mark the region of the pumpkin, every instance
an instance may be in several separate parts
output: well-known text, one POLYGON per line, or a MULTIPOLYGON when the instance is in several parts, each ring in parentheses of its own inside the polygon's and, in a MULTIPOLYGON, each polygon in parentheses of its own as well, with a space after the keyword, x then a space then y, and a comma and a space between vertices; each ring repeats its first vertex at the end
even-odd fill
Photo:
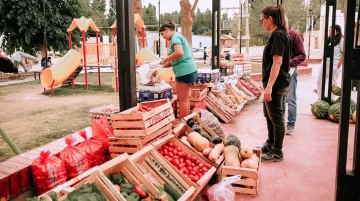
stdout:
POLYGON ((356 122, 356 109, 351 116, 352 121, 355 122, 356 122))
POLYGON ((225 146, 233 145, 237 147, 239 150, 241 147, 241 143, 239 139, 235 136, 231 134, 226 134, 223 138, 223 142, 225 146))
POLYGON ((248 159, 246 159, 241 162, 241 167, 245 168, 256 169, 258 168, 258 162, 254 161, 256 160, 248 159))
POLYGON ((241 148, 240 153, 242 157, 242 158, 246 159, 250 158, 253 154, 253 150, 249 148, 241 148))
POLYGON ((239 149, 235 146, 231 145, 224 147, 224 152, 225 160, 224 164, 227 166, 238 167, 240 167, 239 153, 239 149))
POLYGON ((323 119, 327 117, 328 115, 328 111, 330 107, 330 104, 325 101, 316 101, 315 103, 311 104, 311 111, 314 116, 319 119, 323 119))
POLYGON ((341 96, 341 88, 334 84, 332 86, 332 93, 337 96, 341 96))

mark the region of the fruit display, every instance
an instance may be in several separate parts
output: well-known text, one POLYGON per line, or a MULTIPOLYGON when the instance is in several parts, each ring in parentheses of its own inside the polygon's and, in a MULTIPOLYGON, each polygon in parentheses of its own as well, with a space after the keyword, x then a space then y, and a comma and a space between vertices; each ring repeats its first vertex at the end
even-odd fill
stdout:
POLYGON ((258 97, 259 96, 261 95, 261 91, 256 87, 254 86, 250 83, 245 80, 241 79, 239 79, 238 82, 240 84, 248 90, 253 94, 258 97))
POLYGON ((333 94, 337 96, 341 96, 341 88, 334 84, 332 86, 332 90, 331 90, 333 94))
POLYGON ((191 181, 196 182, 206 173, 207 173, 212 166, 210 164, 204 163, 196 156, 184 152, 181 148, 176 146, 173 142, 170 141, 162 146, 158 150, 161 155, 173 165, 177 169, 183 174, 191 180, 191 181))
POLYGON ((223 165, 228 166, 237 167, 253 169, 257 170, 258 169, 260 160, 258 156, 254 153, 253 149, 249 148, 243 148, 239 149, 235 146, 234 145, 230 145, 225 147, 224 151, 225 159, 225 164, 223 165))

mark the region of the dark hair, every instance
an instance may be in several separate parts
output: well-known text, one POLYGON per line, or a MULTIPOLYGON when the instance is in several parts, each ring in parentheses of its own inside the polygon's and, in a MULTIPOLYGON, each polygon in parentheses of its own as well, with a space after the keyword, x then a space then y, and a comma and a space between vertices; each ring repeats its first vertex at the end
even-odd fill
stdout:
POLYGON ((48 60, 52 58, 50 57, 48 57, 48 60))
MULTIPOLYGON (((336 36, 334 31, 334 46, 338 45, 340 43, 342 36, 343 38, 342 31, 340 25, 337 25, 336 23, 335 27, 335 31, 339 32, 338 33, 336 36)), ((328 38, 328 44, 332 43, 331 42, 331 35, 329 35, 328 38)))
POLYGON ((46 57, 43 57, 41 61, 42 62, 46 60, 46 57))
POLYGON ((262 14, 267 18, 271 16, 273 19, 275 24, 278 28, 282 29, 286 32, 288 32, 288 29, 285 18, 285 13, 283 8, 282 5, 272 5, 268 6, 261 11, 261 15, 262 14))
POLYGON ((167 29, 171 29, 169 30, 174 31, 175 29, 175 23, 171 20, 169 20, 169 23, 162 24, 159 30, 159 32, 165 31, 167 29))

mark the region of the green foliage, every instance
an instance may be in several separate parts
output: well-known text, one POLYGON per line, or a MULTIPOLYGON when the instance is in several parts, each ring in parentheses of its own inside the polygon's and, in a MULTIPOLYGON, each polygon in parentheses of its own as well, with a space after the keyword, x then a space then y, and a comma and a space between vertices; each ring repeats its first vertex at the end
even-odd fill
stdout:
MULTIPOLYGON (((155 5, 153 5, 150 3, 149 2, 148 6, 144 6, 142 9, 143 13, 143 18, 145 26, 146 25, 158 25, 157 14, 158 16, 155 5)), ((147 30, 151 31, 155 31, 158 30, 158 27, 147 27, 147 30)))
POLYGON ((206 12, 201 12, 199 8, 198 8, 196 12, 194 14, 193 21, 194 19, 193 31, 194 35, 205 35, 205 33, 207 33, 212 30, 212 15, 210 10, 208 9, 204 11, 206 12))
POLYGON ((116 18, 116 4, 115 0, 110 0, 109 5, 109 14, 107 15, 108 19, 108 26, 110 26, 115 22, 116 18))
MULTIPOLYGON (((0 35, 4 34, 4 40, 2 45, 4 50, 7 54, 11 54, 16 50, 22 50, 28 53, 33 54, 40 50, 40 45, 43 45, 44 18, 43 13, 43 1, 33 0, 22 1, 20 0, 0 0, 0 35)), ((46 30, 47 34, 48 48, 52 47, 56 51, 63 51, 68 49, 67 30, 73 19, 74 18, 78 18, 82 11, 81 6, 78 0, 45 0, 45 8, 46 12, 45 16, 46 22, 46 30)), ((75 34, 73 38, 75 44, 77 44, 79 40, 79 36, 75 34)))
POLYGON ((178 11, 174 11, 171 13, 167 13, 161 14, 161 18, 160 22, 161 24, 168 23, 169 20, 172 20, 174 23, 179 24, 180 22, 180 17, 181 17, 179 12, 178 11))

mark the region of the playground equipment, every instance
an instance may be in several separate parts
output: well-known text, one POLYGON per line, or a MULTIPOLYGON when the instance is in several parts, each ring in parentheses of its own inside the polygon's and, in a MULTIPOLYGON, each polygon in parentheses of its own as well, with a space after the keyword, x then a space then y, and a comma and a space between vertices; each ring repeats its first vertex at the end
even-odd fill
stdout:
POLYGON ((53 91, 53 87, 60 85, 67 79, 69 78, 69 76, 73 77, 74 75, 74 71, 79 67, 81 63, 81 59, 82 55, 77 51, 73 49, 70 49, 59 62, 56 63, 52 68, 48 68, 44 69, 41 75, 41 83, 44 88, 45 89, 50 87, 53 91))

